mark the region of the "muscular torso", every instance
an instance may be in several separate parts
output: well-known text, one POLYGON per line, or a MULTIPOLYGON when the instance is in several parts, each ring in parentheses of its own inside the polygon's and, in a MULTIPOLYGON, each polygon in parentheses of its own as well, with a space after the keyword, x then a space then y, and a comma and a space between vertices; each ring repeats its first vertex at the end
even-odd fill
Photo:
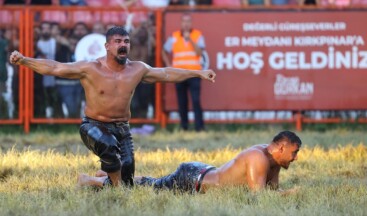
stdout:
MULTIPOLYGON (((228 185, 243 185, 248 186, 249 180, 250 182, 249 175, 250 169, 252 168, 249 164, 249 160, 251 155, 256 151, 256 155, 260 152, 267 158, 266 151, 267 144, 262 144, 260 145, 256 145, 243 151, 232 160, 215 170, 211 171, 205 175, 203 182, 203 188, 208 189, 206 188, 228 185)), ((279 166, 270 167, 269 164, 263 164, 267 170, 265 174, 264 178, 266 178, 266 183, 269 183, 273 178, 279 174, 280 168, 279 166)))
POLYGON ((100 121, 107 122, 127 121, 131 118, 130 109, 130 103, 136 87, 143 78, 146 69, 142 63, 140 62, 127 61, 126 65, 121 71, 114 71, 108 67, 104 57, 92 62, 88 62, 84 70, 86 75, 80 80, 85 91, 86 99, 85 115, 89 117, 100 121))

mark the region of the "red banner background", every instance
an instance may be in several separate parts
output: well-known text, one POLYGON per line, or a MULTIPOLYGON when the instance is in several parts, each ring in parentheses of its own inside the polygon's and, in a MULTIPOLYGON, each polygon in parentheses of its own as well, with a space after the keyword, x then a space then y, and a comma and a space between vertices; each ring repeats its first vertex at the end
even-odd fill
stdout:
MULTIPOLYGON (((366 84, 367 78, 367 32, 364 23, 367 18, 367 11, 282 11, 278 12, 262 11, 257 12, 249 11, 211 12, 192 12, 193 26, 201 31, 204 35, 211 68, 217 73, 216 83, 202 82, 202 105, 204 110, 283 110, 342 109, 367 109, 367 97, 366 84)), ((167 12, 164 16, 164 35, 165 39, 174 31, 180 28, 181 12, 167 12)), ((164 109, 168 111, 177 110, 176 92, 173 84, 166 84, 164 94, 164 109)))

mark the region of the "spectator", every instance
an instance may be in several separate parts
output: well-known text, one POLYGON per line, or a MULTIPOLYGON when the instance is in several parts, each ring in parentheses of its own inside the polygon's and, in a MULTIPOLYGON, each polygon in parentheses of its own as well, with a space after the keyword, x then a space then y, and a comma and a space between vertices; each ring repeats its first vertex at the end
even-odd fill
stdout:
POLYGON ((297 5, 297 2, 296 2, 292 0, 270 0, 270 4, 274 6, 290 5, 297 5))
POLYGON ((212 5, 212 0, 196 0, 196 4, 199 5, 212 5))
POLYGON ((130 14, 134 14, 134 19, 138 19, 143 17, 139 15, 143 13, 141 12, 137 12, 131 13, 127 10, 131 7, 136 7, 140 6, 138 0, 102 0, 104 1, 98 0, 86 0, 88 6, 97 7, 104 7, 108 6, 109 7, 121 8, 124 10, 122 11, 108 11, 102 12, 101 17, 97 20, 100 20, 105 23, 118 23, 118 25, 121 25, 121 21, 125 21, 130 14), (138 13, 138 16, 135 14, 138 13))
MULTIPOLYGON (((82 88, 78 80, 73 80, 56 77, 56 83, 58 98, 61 103, 63 115, 65 117, 77 118, 80 117, 80 106, 81 102, 82 88)), ((70 37, 69 40, 61 34, 62 31, 58 23, 52 23, 51 31, 52 37, 57 40, 55 60, 61 62, 74 62, 75 60, 74 54, 76 45, 78 40, 74 37, 70 37)))
POLYGON ((60 0, 60 5, 67 6, 85 6, 87 5, 85 1, 86 0, 60 0))
POLYGON ((212 0, 171 0, 170 3, 170 5, 187 5, 191 6, 202 5, 210 5, 212 4, 212 0))
MULTIPOLYGON (((172 66, 178 68, 199 70, 203 69, 200 63, 200 58, 205 47, 205 43, 204 38, 200 31, 192 28, 192 17, 188 14, 184 14, 181 19, 181 30, 176 31, 169 37, 164 45, 164 50, 162 55, 164 62, 168 67, 172 66), (172 63, 169 61, 168 54, 172 54, 172 63)), ((204 129, 203 113, 200 102, 201 80, 197 78, 192 78, 176 84, 177 97, 178 101, 179 112, 181 120, 181 128, 184 130, 188 130, 188 90, 190 91, 195 117, 195 130, 200 131, 204 129)))
POLYGON ((93 33, 104 34, 105 34, 105 30, 106 31, 103 23, 99 22, 95 22, 93 25, 92 30, 93 33))
POLYGON ((121 6, 125 8, 125 9, 130 7, 134 5, 137 1, 138 0, 102 0, 104 1, 98 0, 85 0, 86 4, 89 6, 97 7, 110 6, 121 6))
MULTIPOLYGON (((44 98, 43 84, 42 83, 43 77, 37 73, 34 73, 34 104, 37 104, 37 106, 34 106, 34 116, 37 117, 44 117, 45 106, 44 108, 43 106, 45 101, 44 98)), ((41 36, 41 30, 40 26, 34 26, 33 31, 33 35, 34 35, 33 39, 33 43, 36 44, 40 40, 41 36)), ((36 58, 40 56, 40 53, 37 47, 38 46, 34 46, 34 50, 33 50, 35 54, 34 57, 36 57, 36 58)))
POLYGON ((30 4, 33 5, 58 5, 59 1, 60 0, 30 0, 30 4))
MULTIPOLYGON (((68 79, 57 77, 56 80, 57 89, 59 98, 62 103, 62 108, 64 117, 76 118, 80 117, 81 102, 82 98, 83 92, 82 86, 78 80, 68 79)), ((75 55, 74 57, 76 45, 78 40, 74 37, 70 37, 68 46, 58 43, 57 46, 58 48, 56 54, 55 60, 61 62, 75 62, 75 55)))
MULTIPOLYGON (((6 99, 8 110, 8 117, 13 119, 14 115, 14 111, 19 109, 18 108, 18 103, 14 104, 14 101, 19 101, 19 78, 18 67, 14 67, 10 64, 8 62, 6 63, 7 73, 8 77, 6 85, 7 88, 6 99)), ((10 27, 12 28, 7 28, 4 33, 3 38, 8 41, 8 50, 17 49, 19 48, 19 32, 18 28, 14 28, 10 27)))
POLYGON ((301 5, 306 5, 310 6, 314 5, 318 5, 318 1, 320 0, 299 0, 298 4, 301 5))
POLYGON ((51 23, 51 33, 52 37, 56 39, 57 43, 64 45, 68 47, 70 46, 69 40, 64 36, 61 28, 59 23, 55 22, 51 23))
POLYGON ((318 5, 323 6, 330 6, 343 7, 350 6, 351 2, 351 0, 319 0, 317 1, 318 5))
POLYGON ((156 34, 155 21, 155 17, 154 13, 150 13, 146 22, 146 26, 148 35, 148 56, 149 54, 148 60, 148 64, 152 66, 155 66, 155 55, 156 37, 155 32, 156 34))
POLYGON ((296 5, 300 4, 296 1, 298 0, 269 0, 269 4, 273 6, 277 6, 292 5, 296 5))
POLYGON ((85 36, 89 33, 89 30, 86 24, 82 22, 79 22, 75 24, 72 31, 72 36, 77 38, 79 40, 85 36))
POLYGON ((134 30, 131 34, 132 36, 131 41, 131 45, 132 49, 129 56, 132 60, 136 61, 140 61, 147 62, 148 60, 148 44, 149 40, 148 27, 146 22, 144 22, 134 30))
POLYGON ((26 1, 24 0, 4 0, 3 4, 6 5, 17 5, 26 4, 26 1))
POLYGON ((109 29, 115 26, 117 26, 117 25, 113 23, 110 23, 106 24, 106 29, 109 29))
POLYGON ((258 5, 256 6, 262 5, 269 6, 270 4, 270 0, 241 0, 242 5, 247 6, 254 6, 258 5))
POLYGON ((185 5, 185 0, 170 0, 169 6, 170 5, 172 6, 185 5))
MULTIPOLYGON (((37 42, 37 47, 39 55, 38 57, 41 58, 50 59, 55 60, 56 52, 56 40, 51 34, 51 24, 47 22, 43 22, 41 25, 41 33, 40 38, 37 42)), ((45 103, 46 109, 45 108, 46 118, 50 118, 54 116, 55 112, 59 111, 59 106, 58 102, 57 97, 56 85, 54 76, 43 76, 43 87, 45 99, 45 103)))
MULTIPOLYGON (((88 34, 89 34, 89 30, 86 24, 82 22, 79 22, 75 24, 72 30, 72 38, 75 38, 77 44, 80 40, 81 39, 88 34)), ((85 96, 83 92, 81 95, 81 107, 80 112, 82 116, 84 115, 85 101, 85 96)), ((75 52, 75 49, 74 50, 75 52)))
MULTIPOLYGON (((138 61, 149 62, 150 53, 149 52, 150 41, 153 40, 149 37, 152 37, 149 31, 149 26, 148 22, 144 22, 132 32, 131 41, 131 50, 129 56, 130 60, 138 61)), ((133 117, 146 118, 148 117, 148 108, 150 104, 153 104, 152 98, 154 98, 153 85, 144 83, 139 83, 136 89, 132 100, 131 107, 135 112, 133 113, 133 117)))
POLYGON ((6 116, 7 106, 4 96, 6 92, 6 82, 8 77, 8 73, 6 63, 7 63, 8 45, 8 40, 7 40, 3 37, 3 33, 0 29, 0 118, 4 118, 6 116))
POLYGON ((240 0, 213 0, 213 5, 218 6, 239 6, 237 7, 241 6, 241 2, 243 1, 240 0))
POLYGON ((153 1, 149 0, 141 0, 142 6, 150 8, 163 8, 168 6, 170 1, 168 0, 157 0, 153 1))

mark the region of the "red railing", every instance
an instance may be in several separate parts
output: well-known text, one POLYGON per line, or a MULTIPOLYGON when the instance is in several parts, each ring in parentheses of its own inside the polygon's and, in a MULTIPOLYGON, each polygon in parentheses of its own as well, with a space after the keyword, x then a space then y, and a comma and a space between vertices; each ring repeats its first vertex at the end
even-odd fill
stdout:
MULTIPOLYGON (((75 12, 88 12, 92 14, 100 14, 112 12, 121 12, 122 9, 116 8, 101 8, 79 7, 63 7, 59 6, 45 7, 36 6, 20 7, 13 7, 8 6, 0 8, 0 11, 7 11, 12 17, 9 24, 0 23, 2 26, 7 25, 13 27, 17 27, 19 31, 19 50, 27 56, 34 56, 33 28, 36 24, 34 18, 36 13, 40 13, 42 19, 45 11, 61 11, 67 14, 72 14, 75 12)), ((19 69, 19 84, 18 117, 14 119, 0 119, 0 124, 15 124, 24 125, 24 130, 27 134, 30 130, 30 124, 77 124, 82 121, 78 118, 40 118, 34 116, 35 105, 34 102, 34 73, 28 68, 21 66, 19 69)), ((322 119, 318 120, 304 117, 301 112, 297 112, 291 119, 283 120, 276 119, 272 120, 245 119, 225 120, 207 120, 206 123, 295 123, 297 130, 302 130, 302 123, 340 123, 345 121, 339 118, 322 119)), ((137 118, 131 119, 130 123, 151 123, 160 124, 164 129, 168 123, 177 123, 177 120, 170 120, 168 117, 168 111, 164 108, 163 87, 164 84, 158 83, 155 87, 155 111, 153 119, 137 118)), ((155 10, 156 24, 156 47, 155 54, 156 56, 155 63, 157 67, 162 67, 161 55, 163 39, 163 10, 155 10)), ((287 10, 286 9, 308 10, 311 7, 286 6, 284 7, 269 7, 265 9, 287 10)), ((70 25, 76 22, 74 15, 67 15, 67 23, 63 25, 70 25)), ((218 10, 218 7, 198 7, 195 9, 206 10, 218 10)), ((190 7, 176 7, 169 10, 194 10, 190 7)), ((359 119, 357 120, 346 120, 350 122, 367 123, 367 119, 359 119)), ((131 9, 134 11, 146 12, 150 9, 131 9)), ((235 9, 240 10, 258 9, 254 7, 248 8, 235 9)), ((352 9, 361 9, 361 6, 353 6, 352 9)), ((234 9, 232 8, 220 8, 223 9, 234 9)), ((321 10, 325 10, 325 8, 318 8, 321 10)))

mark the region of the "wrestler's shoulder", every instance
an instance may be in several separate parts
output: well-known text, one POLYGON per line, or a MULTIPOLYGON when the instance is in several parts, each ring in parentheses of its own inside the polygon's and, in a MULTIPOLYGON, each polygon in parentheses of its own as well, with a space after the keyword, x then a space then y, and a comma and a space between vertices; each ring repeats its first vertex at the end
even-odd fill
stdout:
POLYGON ((83 60, 78 62, 80 66, 87 68, 95 67, 103 65, 102 64, 102 60, 100 57, 99 59, 91 60, 83 60))
POLYGON ((146 71, 151 67, 145 63, 141 61, 130 61, 129 59, 128 63, 132 69, 133 68, 135 70, 142 71, 146 71))
POLYGON ((136 61, 130 60, 129 59, 128 64, 135 67, 145 67, 146 65, 147 64, 141 61, 136 61))
POLYGON ((260 145, 256 145, 251 147, 247 149, 242 151, 239 156, 243 159, 252 158, 265 158, 266 156, 264 152, 265 147, 266 149, 266 144, 262 144, 260 145))

